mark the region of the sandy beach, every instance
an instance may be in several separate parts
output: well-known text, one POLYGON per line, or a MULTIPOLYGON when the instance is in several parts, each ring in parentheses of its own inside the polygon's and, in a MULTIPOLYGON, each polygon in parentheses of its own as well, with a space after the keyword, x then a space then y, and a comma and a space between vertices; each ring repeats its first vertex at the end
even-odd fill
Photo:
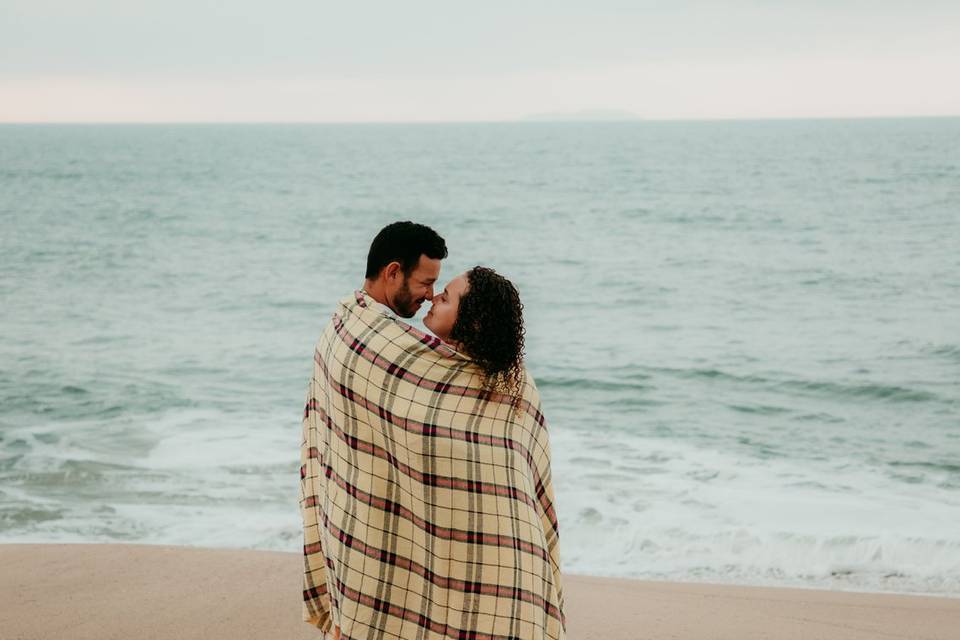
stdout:
MULTIPOLYGON (((0 544, 0 627, 4 640, 150 638, 162 639, 321 638, 320 632, 300 621, 300 554, 291 553, 164 546, 104 544, 0 544)), ((956 640, 960 635, 960 598, 948 598, 653 582, 568 575, 565 579, 568 637, 572 640, 708 639, 849 640, 885 638, 956 640)))

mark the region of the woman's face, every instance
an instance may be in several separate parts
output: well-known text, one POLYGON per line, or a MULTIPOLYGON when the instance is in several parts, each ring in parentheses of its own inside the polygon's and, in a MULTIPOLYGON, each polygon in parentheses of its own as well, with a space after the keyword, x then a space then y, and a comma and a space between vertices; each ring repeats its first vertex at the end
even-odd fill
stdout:
POLYGON ((461 297, 468 291, 468 281, 466 273, 456 277, 447 284, 442 293, 433 296, 431 308, 424 319, 424 323, 435 335, 443 340, 448 341, 450 333, 456 321, 461 297))

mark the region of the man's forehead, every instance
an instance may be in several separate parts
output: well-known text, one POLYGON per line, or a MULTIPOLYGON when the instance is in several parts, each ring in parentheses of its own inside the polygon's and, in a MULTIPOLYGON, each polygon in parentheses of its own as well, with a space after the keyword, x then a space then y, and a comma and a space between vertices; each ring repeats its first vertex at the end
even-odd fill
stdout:
POLYGON ((419 261, 413 272, 418 278, 425 280, 438 278, 440 273, 441 263, 440 259, 430 258, 424 254, 421 254, 419 261))

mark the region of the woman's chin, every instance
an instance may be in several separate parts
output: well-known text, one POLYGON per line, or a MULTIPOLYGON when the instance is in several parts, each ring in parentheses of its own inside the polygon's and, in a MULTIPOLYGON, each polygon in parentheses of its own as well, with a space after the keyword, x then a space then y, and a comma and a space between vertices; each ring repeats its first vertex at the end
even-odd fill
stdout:
POLYGON ((438 330, 438 328, 431 318, 425 317, 423 321, 424 326, 434 335, 443 341, 448 342, 449 332, 442 332, 438 330))

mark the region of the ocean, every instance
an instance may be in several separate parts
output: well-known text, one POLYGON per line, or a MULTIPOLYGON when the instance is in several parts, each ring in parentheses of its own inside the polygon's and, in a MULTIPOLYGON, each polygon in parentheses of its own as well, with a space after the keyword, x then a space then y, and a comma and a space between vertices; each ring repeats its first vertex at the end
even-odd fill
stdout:
POLYGON ((526 307, 528 365, 541 391, 550 431, 563 568, 570 574, 960 596, 960 119, 387 125, 5 125, 0 134, 0 542, 119 542, 300 551, 298 476, 302 408, 315 342, 339 299, 361 285, 369 241, 388 222, 407 218, 431 225, 448 240, 441 282, 477 264, 491 266, 516 282, 526 307))

